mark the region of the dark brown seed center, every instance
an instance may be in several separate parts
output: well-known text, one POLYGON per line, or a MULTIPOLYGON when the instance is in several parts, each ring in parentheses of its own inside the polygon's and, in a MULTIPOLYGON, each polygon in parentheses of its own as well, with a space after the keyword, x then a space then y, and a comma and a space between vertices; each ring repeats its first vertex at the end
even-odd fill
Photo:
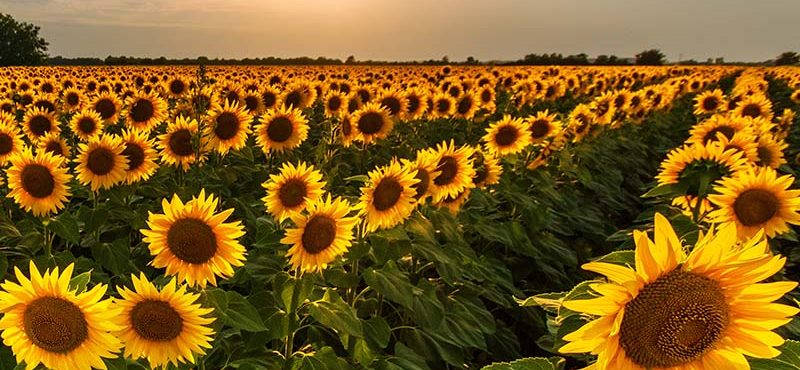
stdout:
POLYGON ((273 119, 268 125, 267 130, 267 134, 270 140, 279 143, 287 141, 292 135, 294 129, 292 121, 289 118, 282 116, 273 119))
POLYGON ((315 215, 307 222, 302 235, 302 239, 303 247, 307 253, 314 254, 320 253, 329 247, 334 242, 336 235, 336 222, 328 216, 322 215, 315 215))
POLYGON ((307 195, 307 188, 304 181, 297 179, 291 179, 282 185, 278 190, 278 196, 283 206, 291 208, 298 206, 302 203, 307 195))
POLYGON ((455 178, 457 174, 458 170, 458 164, 456 159, 451 156, 444 156, 438 163, 437 168, 440 172, 439 176, 434 179, 434 183, 439 186, 450 184, 455 178))
POLYGON ((384 124, 383 116, 377 112, 368 112, 360 116, 357 124, 360 131, 365 134, 371 135, 380 132, 384 124))
POLYGON ((216 254, 217 248, 217 243, 216 236, 210 226, 198 219, 190 218, 183 218, 174 222, 167 234, 167 245, 171 252, 178 258, 190 264, 202 264, 207 262, 216 254))
POLYGON ((530 129, 531 135, 533 139, 541 139, 549 134, 551 128, 550 124, 547 120, 541 119, 533 121, 530 125, 530 129))
POLYGON ((140 99, 133 104, 130 115, 133 121, 138 122, 146 122, 154 116, 155 109, 153 103, 146 99, 140 99))
POLYGON ((393 96, 389 96, 382 99, 380 105, 388 109, 391 116, 394 116, 400 113, 401 107, 401 103, 399 99, 393 96))
POLYGON ((14 148, 13 139, 11 136, 5 133, 0 133, 0 156, 5 155, 12 152, 14 148))
POLYGON ((235 114, 228 112, 223 112, 217 117, 216 122, 217 123, 214 132, 217 137, 222 140, 227 140, 231 139, 236 136, 239 131, 240 124, 239 119, 235 114))
POLYGON ((63 151, 63 147, 61 146, 60 142, 56 140, 53 140, 48 142, 45 148, 45 152, 51 153, 54 155, 64 155, 63 151))
POLYGON ((38 115, 31 118, 30 123, 30 130, 37 136, 42 136, 49 132, 52 128, 52 123, 46 116, 38 115))
POLYGON ((415 177, 420 181, 411 186, 416 191, 415 199, 419 199, 427 193, 430 183, 430 174, 426 169, 419 168, 415 177))
POLYGON ((246 96, 244 100, 246 109, 250 112, 253 112, 257 110, 259 105, 259 99, 257 96, 249 95, 247 96, 246 96))
POLYGON ((757 150, 758 160, 759 164, 763 166, 767 166, 771 165, 773 157, 772 151, 768 147, 764 146, 758 146, 757 150))
POLYGON ((334 94, 327 102, 327 106, 329 110, 334 112, 338 111, 341 107, 342 105, 342 101, 340 97, 335 95, 334 94))
POLYGON ((131 325, 138 335, 150 341, 164 342, 169 341, 179 336, 183 327, 183 320, 179 313, 167 302, 154 300, 145 300, 136 304, 130 312, 131 325))
POLYGON ((41 297, 29 303, 24 312, 23 321, 24 332, 35 345, 49 352, 62 353, 67 353, 81 345, 88 337, 88 326, 82 311, 73 303, 61 298, 51 297, 41 297))
POLYGON ((23 189, 32 196, 39 199, 48 197, 52 194, 55 188, 55 179, 49 170, 49 169, 44 166, 36 164, 29 164, 24 167, 21 173, 21 180, 23 189))
POLYGON ((749 189, 739 194, 734 203, 733 208, 739 222, 746 226, 753 226, 760 225, 770 220, 777 214, 780 209, 780 201, 773 193, 762 189, 749 189))
POLYGON ((729 308, 722 290, 718 282, 707 277, 677 269, 646 285, 633 300, 626 305, 623 319, 620 328, 620 343, 626 354, 633 362, 645 368, 662 368, 679 366, 698 359, 720 339, 729 322, 729 308))
POLYGON ((713 97, 707 97, 707 98, 703 100, 702 105, 703 109, 708 112, 713 111, 717 109, 719 105, 719 100, 715 97, 711 96, 713 97))
POLYGON ((139 168, 143 164, 145 157, 145 153, 141 146, 137 144, 133 143, 126 143, 125 148, 122 153, 128 160, 128 171, 133 171, 139 168))
POLYGON ((504 147, 513 144, 516 140, 519 134, 518 130, 514 127, 510 126, 502 126, 497 132, 495 136, 495 141, 498 146, 504 147))
POLYGON ((724 126, 724 125, 715 128, 711 130, 705 135, 703 139, 704 143, 708 143, 710 141, 717 141, 716 133, 722 133, 727 139, 731 139, 734 135, 736 131, 735 129, 729 126, 724 126))
POLYGON ((451 106, 451 104, 449 100, 445 99, 441 99, 437 101, 436 105, 437 111, 441 113, 445 113, 449 111, 451 106))
POLYGON ((394 178, 387 177, 382 179, 375 188, 373 195, 373 204, 378 211, 384 211, 393 207, 397 203, 401 196, 403 191, 403 186, 394 178))
POLYGON ((92 150, 88 157, 87 164, 88 169, 94 174, 101 176, 110 173, 114 168, 116 162, 114 153, 105 148, 97 148, 92 150))
POLYGON ((97 126, 95 121, 91 118, 87 117, 84 117, 80 119, 78 123, 78 127, 81 132, 85 134, 91 134, 95 132, 97 126))
POLYGON ((117 109, 115 105, 111 100, 107 99, 102 99, 97 101, 94 108, 100 115, 103 120, 107 120, 113 117, 117 113, 117 109))
POLYGON ((192 144, 192 136, 191 132, 187 129, 179 129, 170 135, 169 142, 169 146, 173 153, 174 153, 178 156, 184 157, 189 156, 194 154, 194 148, 192 144))
POLYGON ((170 83, 170 90, 172 94, 178 95, 182 94, 185 90, 186 87, 184 83, 180 80, 175 80, 170 83))
POLYGON ((757 104, 747 104, 742 110, 742 115, 746 117, 749 117, 756 118, 760 116, 762 112, 761 111, 761 107, 757 104))

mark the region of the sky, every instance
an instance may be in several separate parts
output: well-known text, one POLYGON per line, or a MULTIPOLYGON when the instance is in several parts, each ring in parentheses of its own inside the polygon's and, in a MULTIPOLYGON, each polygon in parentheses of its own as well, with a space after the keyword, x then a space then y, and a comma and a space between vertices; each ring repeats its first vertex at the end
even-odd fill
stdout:
POLYGON ((51 56, 80 57, 130 56, 179 58, 203 56, 216 58, 323 56, 344 59, 351 55, 360 60, 416 60, 449 58, 455 62, 471 56, 479 60, 515 60, 531 53, 548 53, 631 56, 644 49, 661 48, 669 60, 704 59, 723 56, 726 61, 763 61, 789 50, 800 51, 800 33, 797 28, 800 0, 384 0, 283 0, 279 1, 211 0, 0 0, 0 11, 41 26, 41 34, 50 43, 49 52, 51 56))

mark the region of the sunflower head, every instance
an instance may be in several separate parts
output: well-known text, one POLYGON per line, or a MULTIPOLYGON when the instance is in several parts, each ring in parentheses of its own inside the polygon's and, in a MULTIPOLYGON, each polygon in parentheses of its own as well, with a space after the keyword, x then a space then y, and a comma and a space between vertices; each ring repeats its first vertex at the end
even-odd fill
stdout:
POLYGON ((185 171, 194 163, 204 161, 206 154, 206 145, 201 145, 197 141, 199 126, 197 120, 183 116, 179 116, 173 122, 168 125, 165 133, 158 136, 158 145, 160 149, 160 155, 162 162, 172 166, 180 167, 185 171))
POLYGON ((56 119, 52 112, 38 107, 31 107, 26 112, 24 116, 24 121, 23 130, 30 140, 31 142, 35 142, 49 133, 60 133, 60 128, 56 119))
POLYGON ((166 102, 153 92, 147 93, 141 92, 137 92, 126 99, 126 103, 127 109, 124 114, 125 119, 128 126, 133 129, 149 132, 167 118, 168 108, 166 102))
POLYGON ((526 128, 522 119, 518 118, 513 118, 509 115, 505 115, 502 120, 494 123, 486 130, 487 134, 483 138, 486 147, 489 152, 501 156, 519 153, 527 147, 531 142, 530 130, 526 128))
POLYGON ((49 368, 72 368, 77 369, 106 368, 102 358, 114 358, 123 344, 111 332, 121 329, 118 322, 119 311, 112 303, 112 299, 102 299, 107 287, 101 283, 86 291, 79 292, 69 287, 74 265, 70 264, 61 273, 57 267, 53 270, 45 270, 42 275, 31 260, 30 265, 30 277, 24 275, 20 269, 15 267, 17 283, 5 281, 0 292, 0 310, 3 314, 0 324, 4 343, 11 347, 19 362, 24 362, 29 370, 41 364, 49 368))
POLYGON ((353 113, 351 122, 356 130, 358 134, 357 138, 367 144, 377 140, 386 138, 392 130, 394 124, 387 109, 377 103, 372 102, 364 105, 353 113))
POLYGON ((296 214, 291 217, 296 227, 288 229, 281 243, 290 245, 287 255, 293 268, 313 272, 323 270, 338 257, 344 254, 352 244, 353 234, 353 228, 357 222, 357 217, 346 217, 353 210, 347 201, 337 197, 333 200, 328 194, 327 198, 321 199, 308 205, 306 214, 296 214))
POLYGON ((304 142, 308 135, 308 121, 300 109, 289 107, 283 107, 267 111, 261 118, 259 124, 256 128, 256 139, 257 143, 262 149, 268 155, 271 151, 282 152, 294 149, 304 142))
POLYGON ((149 139, 146 132, 135 130, 127 130, 122 132, 122 141, 125 149, 121 153, 128 161, 128 165, 125 176, 125 183, 132 184, 143 180, 147 180, 158 168, 158 164, 154 161, 157 156, 153 141, 149 139))
POLYGON ((409 171, 409 167, 402 167, 398 161, 393 161, 388 165, 370 172, 368 185, 362 188, 361 201, 358 206, 360 213, 366 217, 366 225, 367 231, 373 231, 384 228, 389 228, 402 222, 411 215, 417 203, 416 198, 417 191, 414 186, 419 182, 416 171, 409 171))
POLYGON ((14 154, 18 153, 23 150, 25 144, 23 142, 21 133, 17 126, 11 122, 7 123, 0 121, 0 166, 4 166, 14 154))
POLYGON ((300 161, 296 166, 291 163, 284 163, 278 175, 271 175, 269 180, 262 184, 268 194, 262 199, 268 212, 280 222, 294 214, 300 213, 311 203, 320 199, 324 193, 323 188, 327 182, 322 180, 322 174, 312 166, 300 161))
POLYGON ((10 157, 11 167, 6 171, 8 178, 8 184, 10 191, 7 196, 14 199, 14 201, 27 211, 37 216, 45 216, 58 211, 63 208, 70 194, 68 183, 71 178, 64 165, 65 158, 41 151, 34 156, 29 150, 24 149, 10 157))
POLYGON ((84 144, 80 144, 79 148, 80 152, 77 159, 77 178, 82 184, 91 186, 92 191, 96 191, 100 189, 107 189, 124 181, 126 172, 128 168, 128 159, 122 154, 126 147, 118 136, 104 134, 84 144))
POLYGON ((449 143, 444 142, 437 146, 436 153, 437 162, 436 169, 438 176, 434 177, 431 186, 431 192, 435 202, 447 197, 454 198, 460 194, 467 188, 474 187, 473 179, 475 175, 475 170, 472 164, 472 155, 475 149, 467 145, 455 148, 454 141, 449 143))
POLYGON ((205 127, 205 135, 208 139, 208 145, 215 149, 219 153, 224 154, 231 150, 238 150, 242 148, 246 145, 247 137, 251 131, 250 126, 253 116, 248 113, 243 106, 239 106, 238 103, 230 103, 226 100, 224 105, 217 105, 210 110, 208 117, 208 123, 205 127))
POLYGON ((233 275, 233 267, 242 266, 245 259, 245 248, 236 240, 245 234, 243 227, 239 221, 231 222, 224 222, 234 212, 232 208, 218 213, 214 212, 220 200, 212 195, 207 197, 203 189, 198 196, 185 203, 175 194, 171 201, 162 200, 163 215, 150 213, 147 223, 149 228, 141 230, 153 258, 152 265, 158 268, 166 268, 166 275, 177 276, 179 280, 193 286, 206 287, 207 283, 216 284, 216 276, 227 278, 233 275))

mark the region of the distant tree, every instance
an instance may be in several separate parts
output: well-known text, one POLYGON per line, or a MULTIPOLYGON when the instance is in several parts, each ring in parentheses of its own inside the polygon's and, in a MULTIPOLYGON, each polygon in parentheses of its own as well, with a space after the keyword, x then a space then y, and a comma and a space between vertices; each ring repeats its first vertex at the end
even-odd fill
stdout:
POLYGON ((778 66, 789 65, 795 65, 800 64, 800 54, 794 52, 788 51, 781 54, 775 59, 773 63, 778 66))
POLYGON ((24 22, 19 22, 9 15, 0 13, 0 66, 23 65, 38 65, 45 63, 47 56, 46 52, 48 44, 39 34, 40 27, 24 22))
POLYGON ((441 58, 441 62, 446 64, 449 63, 449 57, 445 55, 441 58))
POLYGON ((356 61, 355 57, 352 55, 350 56, 348 56, 345 62, 347 64, 354 64, 356 61))
POLYGON ((471 65, 478 64, 478 61, 472 56, 467 57, 465 64, 471 65))
POLYGON ((651 49, 643 51, 636 55, 635 59, 637 65, 663 65, 665 61, 665 56, 660 50, 656 49, 651 49))

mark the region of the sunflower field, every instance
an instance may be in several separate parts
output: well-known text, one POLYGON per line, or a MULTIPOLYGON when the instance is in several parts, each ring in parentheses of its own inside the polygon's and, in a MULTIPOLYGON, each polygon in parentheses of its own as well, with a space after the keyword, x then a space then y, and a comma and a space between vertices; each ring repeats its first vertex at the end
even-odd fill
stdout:
POLYGON ((713 66, 696 67, 304 66, 266 67, 224 66, 128 67, 11 67, 0 71, 0 369, 53 369, 428 370, 711 369, 800 370, 800 252, 797 227, 800 223, 800 116, 800 68, 713 66))

